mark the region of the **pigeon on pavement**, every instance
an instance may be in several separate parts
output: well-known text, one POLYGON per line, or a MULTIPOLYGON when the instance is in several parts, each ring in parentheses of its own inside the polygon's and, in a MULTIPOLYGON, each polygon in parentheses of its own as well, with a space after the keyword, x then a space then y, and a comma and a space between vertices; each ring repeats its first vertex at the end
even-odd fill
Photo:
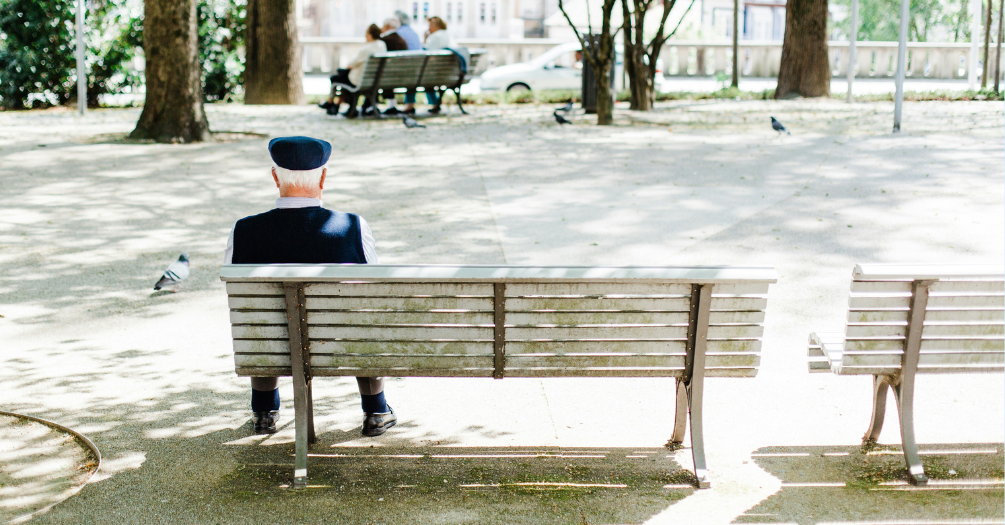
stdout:
POLYGON ((572 111, 573 109, 573 103, 572 101, 568 101, 565 105, 559 108, 557 108, 557 111, 562 111, 567 113, 572 111))
POLYGON ((792 134, 787 130, 783 124, 772 116, 771 121, 772 129, 778 132, 779 136, 782 132, 786 133, 790 135, 792 134))
POLYGON ((568 124, 572 124, 572 122, 568 120, 561 115, 560 116, 557 110, 553 112, 554 117, 557 123, 561 125, 568 124))
POLYGON ((417 128, 423 128, 427 127, 419 123, 413 118, 406 115, 403 119, 403 123, 406 127, 410 129, 417 128))
POLYGON ((154 286, 155 291, 161 290, 162 288, 178 284, 189 276, 189 261, 187 252, 183 252, 178 259, 178 260, 170 264, 158 282, 154 286))

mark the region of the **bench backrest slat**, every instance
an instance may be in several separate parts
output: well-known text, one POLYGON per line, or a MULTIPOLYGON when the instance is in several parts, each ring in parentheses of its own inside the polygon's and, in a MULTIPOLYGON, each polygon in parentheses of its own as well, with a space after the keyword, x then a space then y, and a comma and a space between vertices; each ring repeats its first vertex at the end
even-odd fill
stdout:
POLYGON ((999 371, 1005 362, 1005 282, 999 268, 994 266, 960 267, 921 265, 861 265, 856 268, 852 282, 848 316, 839 370, 843 374, 870 373, 895 373, 901 366, 908 324, 912 285, 915 279, 930 281, 929 292, 920 341, 919 372, 999 371))
POLYGON ((691 286, 685 276, 727 281, 712 287, 706 362, 706 376, 753 376, 757 370, 768 284, 774 280, 771 269, 703 268, 467 267, 346 265, 283 267, 269 266, 224 266, 230 305, 236 368, 241 375, 288 375, 290 367, 284 285, 262 279, 303 282, 311 367, 313 375, 354 375, 363 370, 398 376, 492 376, 494 369, 494 284, 506 280, 503 308, 506 377, 569 376, 679 376, 684 372, 688 335, 691 286), (463 275, 467 282, 431 282, 427 279, 448 279, 463 275), (407 273, 409 281, 387 281, 388 274, 402 278, 407 273), (656 283, 660 276, 671 280, 656 283), (627 274, 638 278, 614 277, 627 274))

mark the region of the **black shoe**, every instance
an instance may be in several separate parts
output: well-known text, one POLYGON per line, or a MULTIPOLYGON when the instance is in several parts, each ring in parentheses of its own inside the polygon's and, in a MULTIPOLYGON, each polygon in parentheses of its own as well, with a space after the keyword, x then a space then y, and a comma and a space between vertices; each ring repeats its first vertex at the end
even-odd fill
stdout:
POLYGON ((439 114, 441 111, 441 105, 437 105, 430 108, 428 112, 431 114, 439 114))
POLYGON ((326 109, 326 110, 334 105, 334 102, 325 101, 323 102, 318 104, 318 107, 322 109, 326 109))
POLYGON ((370 106, 364 108, 363 109, 360 114, 364 117, 371 117, 376 116, 377 112, 377 111, 374 107, 370 106))
POLYGON ((405 115, 409 115, 411 116, 415 115, 416 111, 415 111, 414 107, 410 109, 401 110, 401 114, 405 115))
POLYGON ((386 432, 386 430, 392 427, 396 424, 397 418, 392 409, 388 406, 389 412, 383 413, 365 413, 365 416, 362 428, 362 435, 370 437, 378 436, 386 432))
POLYGON ((339 114, 339 104, 330 104, 326 109, 327 114, 330 115, 334 116, 339 114))
POLYGON ((254 432, 259 435, 266 434, 273 434, 277 431, 276 424, 278 417, 278 411, 271 411, 269 412, 257 412, 253 414, 254 432))
POLYGON ((358 117, 359 113, 357 109, 354 108, 349 110, 344 114, 345 118, 350 119, 354 119, 358 117))
POLYGON ((396 116, 400 114, 400 111, 395 107, 391 107, 389 108, 383 112, 383 115, 388 116, 396 116))

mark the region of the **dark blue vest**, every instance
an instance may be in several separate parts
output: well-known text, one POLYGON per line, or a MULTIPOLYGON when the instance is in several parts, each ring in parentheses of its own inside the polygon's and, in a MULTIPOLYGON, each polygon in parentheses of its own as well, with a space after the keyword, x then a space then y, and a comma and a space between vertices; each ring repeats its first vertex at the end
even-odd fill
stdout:
POLYGON ((291 263, 315 264, 330 263, 366 263, 361 236, 360 220, 357 215, 329 210, 319 207, 277 209, 238 220, 234 229, 233 264, 268 264, 291 263))

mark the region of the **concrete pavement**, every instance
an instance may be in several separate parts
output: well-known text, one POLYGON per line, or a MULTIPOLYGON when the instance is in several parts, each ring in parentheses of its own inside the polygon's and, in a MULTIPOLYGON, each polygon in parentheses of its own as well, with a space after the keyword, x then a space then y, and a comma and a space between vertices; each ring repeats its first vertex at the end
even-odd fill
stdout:
MULTIPOLYGON (((870 410, 870 379, 806 373, 806 333, 842 328, 851 268, 858 262, 1002 262, 1005 245, 1003 194, 1003 111, 1000 103, 907 103, 902 134, 890 134, 892 103, 845 104, 834 101, 666 103, 650 115, 619 111, 615 127, 553 125, 548 106, 488 106, 427 121, 427 130, 407 130, 397 122, 331 120, 315 108, 208 106, 211 125, 226 141, 180 146, 123 142, 139 110, 99 110, 82 120, 67 111, 0 113, 0 370, 4 408, 54 420, 90 435, 106 457, 102 473, 82 492, 36 520, 40 523, 88 522, 601 523, 859 522, 863 520, 944 519, 1002 521, 1003 376, 920 377, 916 433, 935 463, 981 481, 974 489, 882 491, 900 463, 862 454, 858 446, 870 410), (685 485, 690 450, 665 450, 672 422, 672 380, 391 379, 387 395, 403 423, 378 440, 359 438, 360 413, 353 380, 319 380, 316 388, 320 442, 311 461, 313 489, 291 493, 292 409, 286 404, 283 430, 271 438, 248 437, 247 382, 233 375, 227 307, 217 268, 233 220, 271 207, 275 191, 268 174, 267 137, 303 133, 333 142, 326 206, 362 214, 373 228, 382 263, 771 265, 781 277, 769 294, 761 371, 755 379, 709 379, 706 390, 706 447, 714 488, 696 492, 685 485), (179 294, 150 294, 160 272, 184 249, 192 258, 192 275, 179 294), (792 137, 771 132, 768 115, 784 121, 792 137)), ((898 427, 890 420, 879 442, 898 443, 898 427)), ((287 381, 280 388, 286 403, 293 395, 287 381)))

